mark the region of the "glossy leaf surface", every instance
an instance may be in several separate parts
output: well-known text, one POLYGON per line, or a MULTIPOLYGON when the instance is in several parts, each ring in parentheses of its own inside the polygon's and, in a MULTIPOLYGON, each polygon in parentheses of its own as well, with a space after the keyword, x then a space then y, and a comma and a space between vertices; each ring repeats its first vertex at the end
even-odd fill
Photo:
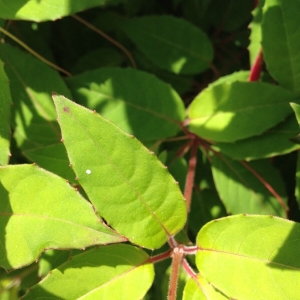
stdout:
POLYGON ((264 56, 268 70, 275 80, 279 82, 284 87, 299 94, 300 90, 300 58, 299 54, 300 44, 300 28, 295 20, 298 20, 298 13, 300 9, 300 2, 297 0, 283 1, 285 0, 265 0, 265 4, 263 12, 262 35, 262 41, 264 56))
POLYGON ((106 226, 95 213, 91 205, 63 179, 36 166, 32 165, 11 165, 13 166, 0 167, 0 196, 1 200, 0 207, 0 241, 1 245, 0 250, 0 265, 6 269, 18 268, 28 264, 36 260, 42 251, 49 248, 54 249, 81 248, 93 245, 119 242, 127 240, 106 226))
POLYGON ((272 299, 276 300, 289 299, 299 300, 300 296, 298 292, 298 287, 300 283, 300 257, 299 253, 300 241, 299 237, 300 225, 290 221, 271 216, 237 215, 213 221, 205 225, 200 231, 197 238, 197 245, 199 249, 196 256, 196 263, 198 268, 207 281, 223 293, 230 298, 243 300, 264 299, 272 299))
POLYGON ((184 199, 176 182, 157 158, 136 139, 132 136, 127 134, 114 124, 96 113, 76 104, 62 96, 54 95, 53 98, 57 109, 58 121, 61 127, 63 140, 67 150, 70 161, 80 183, 98 212, 114 228, 119 232, 129 238, 132 243, 149 248, 156 248, 161 246, 167 241, 168 237, 177 233, 184 226, 186 219, 186 209, 184 199))
POLYGON ((212 170, 215 183, 220 197, 226 208, 227 212, 234 214, 241 213, 264 214, 270 214, 285 217, 287 208, 286 203, 286 195, 282 179, 281 179, 277 170, 266 160, 255 161, 243 164, 242 162, 232 160, 224 155, 222 156, 214 156, 212 159, 212 170))
POLYGON ((38 21, 36 22, 44 21, 53 20, 69 15, 73 14, 92 7, 105 4, 110 1, 98 0, 72 1, 66 0, 42 0, 38 1, 18 0, 11 1, 1 0, 0 3, 1 10, 0 11, 0 18, 7 19, 16 19, 38 21))
POLYGON ((8 79, 4 71, 3 64, 0 59, 0 85, 1 89, 0 94, 0 165, 5 165, 8 163, 10 152, 9 148, 10 146, 10 119, 11 105, 12 105, 10 92, 9 88, 8 79))
POLYGON ((220 142, 232 142, 260 134, 282 121, 290 114, 289 102, 296 98, 294 95, 285 89, 260 82, 237 82, 229 83, 225 82, 220 84, 213 84, 199 94, 193 101, 189 109, 190 126, 190 130, 203 138, 220 142))
POLYGON ((147 263, 148 255, 142 250, 132 246, 119 244, 121 245, 111 245, 90 250, 74 256, 73 258, 56 269, 52 270, 50 274, 42 281, 30 290, 30 291, 23 299, 40 299, 44 298, 59 299, 112 299, 137 300, 142 299, 151 285, 154 277, 154 270, 152 264, 147 263))
POLYGON ((144 141, 158 139, 173 136, 180 130, 179 122, 184 120, 185 113, 185 109, 182 101, 178 94, 168 85, 152 75, 139 71, 130 69, 110 68, 87 72, 78 76, 68 79, 67 82, 77 101, 81 104, 95 110, 116 124, 122 129, 128 133, 134 134, 138 138, 144 141))
POLYGON ((144 53, 152 62, 161 68, 177 74, 196 74, 208 69, 210 63, 213 57, 213 49, 211 44, 205 34, 201 29, 196 27, 185 20, 166 15, 164 16, 150 16, 132 19, 125 25, 125 32, 136 45, 138 49, 144 53))

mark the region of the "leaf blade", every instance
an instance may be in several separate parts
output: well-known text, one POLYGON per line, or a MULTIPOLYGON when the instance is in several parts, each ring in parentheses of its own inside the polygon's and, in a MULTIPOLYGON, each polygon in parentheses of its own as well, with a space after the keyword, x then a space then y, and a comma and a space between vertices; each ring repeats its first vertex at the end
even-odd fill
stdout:
POLYGON ((144 247, 154 248, 162 246, 170 236, 178 232, 184 225, 186 218, 186 211, 185 202, 178 186, 166 169, 153 154, 132 136, 128 135, 112 123, 99 115, 76 104, 62 96, 53 96, 57 110, 58 120, 62 130, 62 135, 71 163, 80 183, 85 190, 92 203, 109 224, 119 232, 129 238, 131 242, 144 247), (122 214, 115 213, 122 210, 122 214))
POLYGON ((125 239, 102 223, 93 210, 92 206, 77 193, 65 180, 34 165, 13 165, 0 168, 1 187, 0 192, 2 201, 0 208, 1 235, 0 260, 1 266, 7 269, 20 267, 28 264, 36 260, 41 252, 48 248, 56 249, 73 248, 81 248, 97 244, 105 244, 111 242, 123 241, 125 239))
POLYGON ((298 250, 299 244, 299 224, 286 220, 271 216, 237 215, 213 221, 205 225, 200 231, 197 238, 197 244, 200 249, 196 255, 196 263, 203 276, 213 285, 226 295, 231 298, 248 300, 253 299, 300 299, 300 297, 296 289, 300 282, 299 270, 300 266, 300 259, 298 250))

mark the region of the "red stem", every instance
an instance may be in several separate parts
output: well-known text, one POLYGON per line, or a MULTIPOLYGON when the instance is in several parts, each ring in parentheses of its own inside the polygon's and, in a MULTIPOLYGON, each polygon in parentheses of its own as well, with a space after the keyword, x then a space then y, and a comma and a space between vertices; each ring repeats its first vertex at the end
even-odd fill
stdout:
POLYGON ((168 296, 168 300, 176 300, 177 290, 178 280, 180 268, 183 259, 184 253, 183 248, 179 247, 175 247, 173 251, 173 256, 171 268, 171 272, 169 285, 168 296))
POLYGON ((248 80, 250 82, 254 81, 258 81, 259 80, 262 69, 263 61, 263 55, 262 50, 261 48, 256 58, 254 63, 251 68, 250 74, 248 80))
POLYGON ((172 253, 172 251, 174 250, 170 249, 167 251, 162 253, 155 256, 149 258, 148 262, 151 263, 156 263, 160 261, 164 260, 170 257, 172 253))
POLYGON ((191 202, 192 192, 194 184, 195 171, 197 162, 197 158, 198 140, 196 139, 194 139, 192 143, 191 150, 191 155, 189 161, 188 171, 187 173, 185 186, 184 195, 186 200, 186 204, 187 210, 189 213, 191 202))

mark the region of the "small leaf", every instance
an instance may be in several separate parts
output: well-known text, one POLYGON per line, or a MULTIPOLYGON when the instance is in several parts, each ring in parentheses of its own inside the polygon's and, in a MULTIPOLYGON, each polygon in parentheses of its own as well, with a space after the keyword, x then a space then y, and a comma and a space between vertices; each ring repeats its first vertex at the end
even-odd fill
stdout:
POLYGON ((49 297, 52 299, 108 299, 137 300, 142 299, 153 282, 154 276, 154 269, 152 264, 147 263, 148 255, 142 250, 132 246, 119 244, 121 245, 111 245, 93 249, 74 256, 72 259, 55 269, 42 281, 31 289, 23 298, 24 300, 37 299, 44 299, 49 297))
POLYGON ((127 134, 115 125, 99 115, 76 104, 62 96, 53 96, 57 111, 59 123, 62 131, 62 135, 71 163, 80 183, 100 215, 114 228, 123 235, 129 238, 132 243, 149 248, 157 248, 163 245, 169 237, 175 234, 184 226, 186 219, 186 205, 178 185, 157 158, 136 139, 132 136, 127 134))
POLYGON ((183 121, 185 116, 185 109, 182 101, 179 95, 168 85, 152 75, 132 69, 106 68, 88 72, 81 75, 70 78, 67 82, 74 95, 79 103, 91 109, 95 109, 99 113, 113 122, 126 132, 133 134, 138 138, 144 141, 160 139, 176 135, 180 130, 179 122, 183 121))
POLYGON ((288 91, 280 87, 260 82, 239 82, 227 83, 225 82, 218 85, 214 84, 210 86, 194 99, 189 109, 190 126, 190 130, 203 138, 220 142, 232 142, 260 134, 284 120, 290 113, 290 108, 288 104, 290 101, 295 100, 295 96, 288 91))
POLYGON ((36 21, 38 22, 43 21, 52 21, 56 19, 76 13, 96 6, 109 4, 110 0, 90 0, 80 1, 58 0, 48 0, 32 1, 16 0, 7 2, 6 0, 0 0, 0 18, 7 19, 16 19, 36 21))
POLYGON ((63 179, 55 175, 33 165, 13 165, 0 168, 0 245, 0 266, 6 269, 18 268, 28 264, 36 260, 42 251, 49 248, 54 249, 81 248, 93 245, 119 242, 126 240, 102 223, 93 210, 91 205, 63 179))
POLYGON ((300 90, 300 58, 299 54, 300 44, 300 28, 294 20, 298 20, 298 13, 300 9, 300 2, 297 0, 284 1, 280 0, 265 0, 265 3, 263 11, 262 34, 262 41, 264 57, 268 70, 273 77, 284 87, 299 94, 300 90))
POLYGON ((0 91, 1 89, 0 96, 0 165, 5 165, 8 163, 10 152, 10 121, 11 103, 12 105, 11 97, 9 89, 8 79, 4 71, 2 62, 0 59, 0 91))
POLYGON ((224 155, 220 156, 214 155, 212 162, 212 170, 214 179, 219 195, 225 206, 228 212, 233 214, 242 213, 269 214, 285 217, 287 208, 286 203, 286 194, 282 179, 280 177, 277 170, 266 160, 259 160, 243 164, 241 162, 232 160, 224 155))
POLYGON ((300 257, 299 253, 300 241, 299 236, 300 228, 300 224, 286 220, 271 216, 237 215, 213 221, 205 225, 200 231, 197 238, 197 246, 200 248, 196 255, 196 263, 198 268, 209 283, 231 299, 241 299, 245 300, 262 299, 267 299, 278 300, 287 299, 300 300, 300 295, 298 289, 300 282, 300 257))
POLYGON ((213 57, 213 49, 211 43, 203 31, 185 20, 166 15, 164 16, 148 16, 140 18, 131 19, 125 26, 125 32, 136 45, 140 51, 144 53, 152 62, 161 68, 177 74, 194 74, 199 73, 207 69, 213 57))

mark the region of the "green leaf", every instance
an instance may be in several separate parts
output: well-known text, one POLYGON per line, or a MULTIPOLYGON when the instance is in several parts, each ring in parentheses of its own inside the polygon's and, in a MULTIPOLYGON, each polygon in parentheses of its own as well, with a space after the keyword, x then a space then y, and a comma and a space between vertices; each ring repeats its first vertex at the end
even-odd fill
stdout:
POLYGON ((199 274, 194 278, 190 278, 185 287, 183 295, 183 300, 206 300, 210 299, 215 300, 224 300, 228 299, 228 298, 218 291, 209 283, 208 283, 206 279, 199 274))
POLYGON ((232 160, 224 155, 215 155, 212 159, 212 170, 214 179, 219 195, 229 213, 236 214, 241 213, 270 214, 285 217, 287 208, 286 205, 286 195, 283 183, 277 170, 266 160, 253 161, 248 163, 244 163, 232 160))
POLYGON ((11 106, 12 102, 10 93, 8 79, 4 71, 3 64, 0 59, 0 88, 1 92, 0 93, 0 165, 6 165, 8 162, 10 154, 10 118, 11 106))
POLYGON ((42 251, 49 248, 54 249, 81 248, 93 245, 112 243, 126 240, 124 238, 106 226, 96 215, 91 205, 63 179, 36 166, 32 165, 15 165, 11 166, 0 167, 0 197, 1 201, 0 208, 0 266, 6 269, 18 268, 28 264, 36 260, 42 251))
MULTIPOLYGON (((18 49, 6 44, 0 44, 0 57, 5 63, 5 70, 9 79, 12 98, 14 104, 12 109, 13 119, 14 137, 19 148, 23 151, 33 151, 36 157, 43 157, 49 146, 55 147, 55 151, 52 154, 52 160, 60 159, 59 170, 58 174, 71 174, 67 179, 71 181, 75 178, 70 172, 68 165, 68 160, 65 149, 56 145, 60 144, 61 134, 56 119, 56 114, 51 95, 53 90, 70 96, 70 93, 64 82, 57 72, 34 57, 18 49)), ((38 159, 37 163, 44 168, 49 168, 48 161, 44 160, 38 159)), ((32 155, 27 157, 34 159, 32 155)), ((55 170, 50 168, 48 170, 55 170)))
POLYGON ((291 106, 294 111, 298 124, 300 125, 300 105, 296 103, 290 103, 291 106))
POLYGON ((180 131, 179 122, 183 121, 185 116, 185 109, 182 101, 179 95, 168 85, 150 74, 132 69, 108 68, 88 72, 68 79, 67 82, 77 102, 91 109, 94 109, 102 115, 116 124, 122 129, 128 133, 133 134, 139 139, 146 141, 161 139, 174 136, 180 131))
POLYGON ((299 131, 299 127, 294 117, 295 116, 289 116, 288 119, 274 127, 265 132, 261 135, 237 141, 233 143, 215 143, 218 150, 235 159, 251 160, 256 159, 269 158, 278 155, 286 154, 299 149, 300 145, 291 140, 297 136, 299 131))
POLYGON ((190 126, 190 130, 203 138, 219 142, 232 142, 260 134, 284 120, 290 113, 290 108, 288 104, 291 100, 295 100, 295 96, 288 91, 280 87, 260 82, 237 82, 229 83, 225 82, 218 85, 214 84, 202 91, 193 101, 189 109, 190 126))
POLYGON ((30 20, 39 22, 42 21, 50 21, 82 11, 96 6, 109 4, 109 2, 116 2, 116 0, 111 1, 97 0, 74 1, 64 0, 42 0, 36 1, 20 0, 16 0, 7 2, 6 0, 0 0, 0 18, 7 19, 13 19, 30 20))
POLYGON ((23 299, 43 299, 47 298, 56 299, 122 299, 134 300, 142 299, 153 282, 154 274, 154 269, 152 264, 147 263, 148 255, 142 250, 132 246, 119 244, 121 245, 111 245, 90 250, 75 256, 70 260, 51 272, 44 280, 30 290, 23 299))
POLYGON ((77 184, 75 178, 76 177, 71 167, 66 167, 69 162, 66 154, 66 150, 63 144, 61 142, 58 144, 54 144, 47 146, 40 147, 33 149, 23 151, 23 153, 29 160, 34 162, 38 165, 44 168, 53 173, 69 180, 73 184, 77 184))
POLYGON ((197 238, 197 245, 199 249, 196 256, 196 263, 198 268, 207 281, 223 293, 230 298, 246 300, 261 299, 267 299, 278 300, 287 299, 300 300, 300 295, 298 289, 300 282, 300 257, 299 252, 300 242, 299 238, 300 224, 271 216, 239 215, 213 221, 205 225, 200 231, 197 238))
POLYGON ((204 32, 185 20, 166 15, 164 16, 148 16, 140 18, 131 19, 126 25, 124 30, 129 37, 135 44, 139 50, 145 54, 154 64, 165 70, 179 74, 196 74, 208 69, 213 56, 213 49, 211 44, 204 32))
POLYGON ((184 226, 186 219, 186 205, 178 185, 157 158, 136 139, 132 136, 127 134, 115 125, 94 112, 86 109, 61 96, 53 96, 57 111, 59 123, 61 127, 63 139, 68 153, 69 158, 80 184, 99 213, 114 228, 123 235, 129 238, 132 243, 149 248, 157 248, 163 245, 169 237, 177 233, 184 226))
POLYGON ((264 58, 269 72, 282 86, 294 92, 299 93, 300 91, 300 58, 299 54, 300 44, 300 28, 297 24, 298 17, 298 13, 300 9, 300 2, 297 0, 284 1, 280 0, 265 0, 265 4, 263 12, 262 35, 262 42, 264 54, 264 58))

